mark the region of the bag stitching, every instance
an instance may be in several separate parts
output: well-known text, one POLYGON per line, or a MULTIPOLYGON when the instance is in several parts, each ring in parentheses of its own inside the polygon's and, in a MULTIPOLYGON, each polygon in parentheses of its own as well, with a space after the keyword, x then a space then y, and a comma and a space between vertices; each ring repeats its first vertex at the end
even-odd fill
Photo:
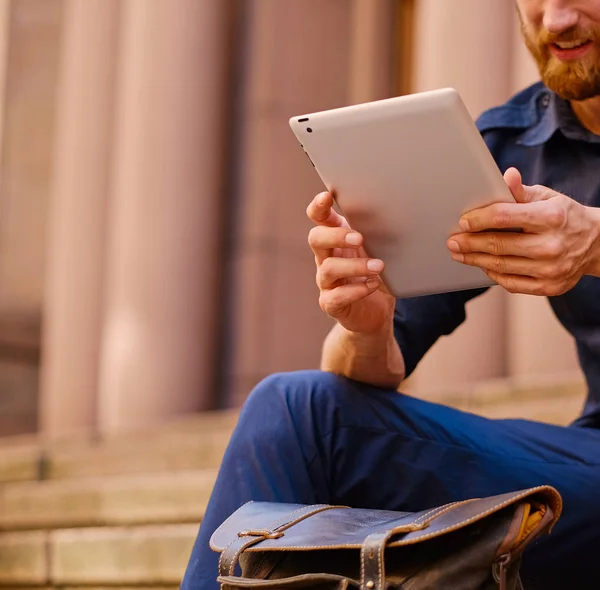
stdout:
MULTIPOLYGON (((225 526, 234 516, 237 512, 246 506, 254 502, 252 500, 245 503, 239 508, 231 514, 229 516, 214 532, 209 541, 209 547, 214 551, 221 551, 213 542, 213 538, 217 532, 225 526)), ((228 545, 223 551, 230 546, 228 545)))
MULTIPOLYGON (((223 561, 228 550, 237 540, 238 539, 234 539, 221 553, 218 563, 219 572, 221 571, 223 563, 223 561)), ((228 570, 229 572, 229 567, 228 570)))
POLYGON ((382 554, 384 553, 385 549, 385 544, 382 544, 378 549, 378 574, 379 590, 384 590, 383 583, 383 576, 384 574, 382 564, 382 554))
MULTIPOLYGON (((302 518, 307 518, 322 511, 341 507, 322 504, 317 505, 312 505, 304 506, 287 514, 286 516, 279 519, 274 526, 269 527, 271 532, 282 526, 289 524, 290 528, 300 519, 300 515, 295 519, 289 520, 295 515, 301 513, 302 518)), ((234 573, 235 565, 243 551, 250 548, 245 542, 233 555, 228 565, 228 572, 231 577, 234 573)), ((228 551, 241 537, 238 536, 222 551, 218 563, 220 572, 222 567, 224 558, 228 551)), ((236 513, 234 512, 221 526, 225 526, 226 522, 236 513)), ((250 539, 256 543, 265 539, 250 539)), ((250 501, 244 505, 252 503, 250 501)))
POLYGON ((269 527, 270 531, 274 531, 280 527, 289 524, 292 526, 296 523, 290 522, 296 519, 291 518, 296 514, 306 512, 310 512, 315 511, 316 514, 319 511, 324 508, 329 507, 329 505, 325 504, 316 504, 318 505, 305 506, 292 512, 287 514, 285 517, 281 517, 275 524, 269 527))
MULTIPOLYGON (((404 546, 417 543, 422 541, 442 534, 451 530, 456 530, 480 518, 496 511, 531 495, 537 490, 546 489, 546 486, 541 486, 537 488, 534 488, 494 506, 487 510, 467 519, 438 531, 421 536, 417 539, 408 542, 404 541, 400 541, 393 544, 393 546, 404 546)), ((315 545, 293 546, 286 546, 280 549, 274 548, 269 548, 268 551, 285 551, 292 550, 313 549, 317 550, 322 549, 355 548, 359 548, 363 545, 353 544, 341 544, 339 545, 331 545, 319 546, 315 545)), ((259 549, 248 548, 249 551, 258 551, 259 549)))

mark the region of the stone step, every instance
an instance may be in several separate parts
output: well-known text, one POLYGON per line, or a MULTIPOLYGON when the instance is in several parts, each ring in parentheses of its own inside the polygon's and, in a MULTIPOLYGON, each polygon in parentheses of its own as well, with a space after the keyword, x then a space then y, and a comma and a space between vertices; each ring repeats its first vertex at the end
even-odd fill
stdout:
POLYGON ((19 585, 40 586, 47 585, 49 581, 48 544, 48 533, 36 531, 24 533, 10 533, 0 535, 0 585, 19 585))
POLYGON ((550 397, 546 399, 526 399, 519 401, 507 401, 486 406, 478 409, 477 413, 490 418, 498 419, 511 418, 524 419, 566 426, 573 422, 581 412, 583 401, 582 397, 568 396, 562 397, 550 397))
POLYGON ((150 437, 133 441, 118 443, 111 442, 92 445, 84 445, 51 449, 46 456, 44 478, 51 479, 100 476, 130 473, 173 472, 218 467, 230 437, 230 430, 205 432, 174 432, 171 436, 150 437))
POLYGON ((14 445, 0 448, 0 483, 36 480, 40 478, 42 466, 42 453, 39 446, 24 442, 23 446, 14 445))
POLYGON ((45 443, 35 436, 0 438, 0 483, 31 480, 96 476, 126 473, 138 473, 164 471, 178 471, 218 466, 237 419, 238 411, 211 412, 175 420, 155 429, 135 432, 102 440, 92 440, 82 437, 45 443))
MULTIPOLYGON (((128 473, 146 473, 168 471, 194 470, 218 466, 238 416, 238 410, 219 411, 174 420, 150 431, 146 430, 98 441, 79 439, 55 442, 45 445, 35 437, 19 437, 0 441, 0 482, 101 476, 128 473)), ((582 406, 585 387, 581 380, 573 380, 526 383, 510 380, 503 380, 479 384, 459 396, 448 391, 422 397, 480 414, 492 417, 510 416, 566 424, 576 416, 582 406), (559 407, 564 403, 565 412, 559 407)))
POLYGON ((52 529, 80 527, 172 523, 200 523, 216 478, 216 469, 209 470, 108 477, 17 483, 0 487, 0 531, 52 529))
POLYGON ((55 585, 159 585, 180 584, 198 531, 198 525, 188 524, 118 528, 61 530, 50 533, 49 548, 49 581, 55 585))
POLYGON ((196 524, 104 528, 71 529, 49 532, 29 532, 0 534, 0 586, 26 586, 43 587, 84 586, 88 587, 115 586, 176 586, 181 582, 198 529, 196 524))

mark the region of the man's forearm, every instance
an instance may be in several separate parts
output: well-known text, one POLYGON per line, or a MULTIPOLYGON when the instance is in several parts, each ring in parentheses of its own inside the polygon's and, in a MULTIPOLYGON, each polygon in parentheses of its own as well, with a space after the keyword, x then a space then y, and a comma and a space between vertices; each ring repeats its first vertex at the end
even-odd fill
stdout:
POLYGON ((359 334, 347 331, 337 323, 325 339, 323 350, 321 366, 322 370, 342 375, 355 380, 376 386, 397 389, 405 375, 405 367, 401 351, 394 337, 392 326, 384 332, 375 334, 359 334))

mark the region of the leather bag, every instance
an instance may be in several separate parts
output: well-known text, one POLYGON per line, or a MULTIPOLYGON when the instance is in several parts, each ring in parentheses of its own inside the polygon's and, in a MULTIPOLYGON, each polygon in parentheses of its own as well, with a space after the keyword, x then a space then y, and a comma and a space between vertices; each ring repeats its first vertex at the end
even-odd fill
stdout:
POLYGON ((352 508, 341 506, 250 502, 238 509, 213 534, 210 543, 212 549, 220 553, 218 577, 222 590, 262 589, 363 590, 521 590, 519 571, 523 550, 542 535, 548 533, 559 518, 562 507, 561 497, 553 487, 541 487, 490 497, 456 502, 415 513, 352 508), (238 560, 241 566, 241 576, 234 575, 238 560))

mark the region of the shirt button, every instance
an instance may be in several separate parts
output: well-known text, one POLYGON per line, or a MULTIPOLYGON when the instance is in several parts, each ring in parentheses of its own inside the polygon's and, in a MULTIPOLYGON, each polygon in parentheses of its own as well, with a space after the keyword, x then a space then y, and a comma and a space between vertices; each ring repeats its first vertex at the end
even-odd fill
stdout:
POLYGON ((549 105, 550 101, 550 97, 548 94, 544 94, 542 98, 541 103, 543 108, 547 108, 549 105))

